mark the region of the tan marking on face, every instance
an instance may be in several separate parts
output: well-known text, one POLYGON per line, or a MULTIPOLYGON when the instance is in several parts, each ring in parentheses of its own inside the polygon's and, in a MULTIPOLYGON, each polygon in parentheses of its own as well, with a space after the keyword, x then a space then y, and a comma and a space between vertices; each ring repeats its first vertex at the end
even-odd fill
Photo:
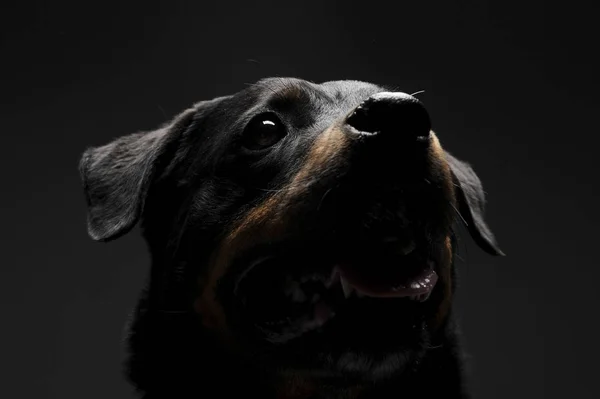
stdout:
MULTIPOLYGON (((452 256, 453 250, 450 236, 447 236, 444 241, 439 258, 438 273, 439 271, 439 285, 442 291, 442 298, 437 311, 430 323, 431 327, 435 330, 444 322, 451 308, 453 294, 452 289, 452 256)), ((430 159, 433 161, 434 167, 432 173, 438 173, 442 184, 443 196, 449 200, 453 207, 456 207, 455 189, 450 168, 445 158, 445 153, 435 133, 431 131, 430 159)), ((448 223, 451 223, 454 218, 454 213, 448 212, 448 223)))
POLYGON ((453 296, 452 287, 452 250, 453 250, 450 237, 446 237, 439 260, 438 269, 439 276, 438 289, 441 289, 441 300, 437 310, 431 319, 430 326, 434 331, 438 329, 446 319, 451 308, 453 296))
POLYGON ((276 399, 298 399, 309 398, 315 394, 318 388, 313 382, 296 373, 287 373, 281 376, 281 381, 277 384, 276 393, 276 399))
POLYGON ((290 199, 295 197, 301 191, 305 190, 305 184, 314 182, 318 172, 320 177, 325 170, 326 172, 337 165, 340 160, 339 155, 344 152, 348 145, 348 140, 344 133, 338 128, 330 128, 317 138, 309 154, 303 167, 291 182, 290 187, 292 191, 290 199))
POLYGON ((222 240, 218 248, 211 257, 208 267, 209 272, 205 281, 198 281, 203 294, 196 300, 195 307, 196 311, 202 315, 204 326, 227 336, 227 322, 225 313, 221 305, 216 299, 216 289, 218 281, 224 276, 234 259, 238 254, 259 244, 280 241, 293 231, 294 225, 290 222, 294 217, 297 210, 293 205, 302 202, 297 199, 307 192, 308 188, 317 181, 317 176, 322 176, 323 170, 329 168, 337 159, 346 146, 345 136, 338 128, 330 128, 321 134, 315 141, 301 169, 297 172, 288 185, 269 197, 263 202, 253 209, 233 226, 230 233, 222 240))
MULTIPOLYGON (((230 337, 225 313, 221 305, 216 299, 216 289, 218 281, 223 277, 237 254, 258 244, 285 240, 285 236, 293 232, 294 224, 289 222, 294 218, 296 210, 293 206, 303 194, 309 191, 309 187, 317 181, 316 175, 322 176, 324 170, 336 164, 340 154, 347 148, 348 143, 342 131, 336 128, 330 128, 318 137, 311 149, 302 168, 298 171, 287 186, 268 198, 235 224, 231 231, 221 242, 209 261, 207 280, 198 282, 203 292, 195 304, 196 311, 202 315, 204 325, 226 339, 230 337)), ((452 248, 450 237, 447 237, 442 248, 439 269, 443 298, 438 311, 431 321, 431 326, 437 328, 445 319, 450 309, 452 299, 451 278, 451 268, 452 248)), ((454 206, 456 202, 450 169, 445 159, 444 152, 436 135, 431 131, 431 142, 429 153, 432 164, 432 173, 440 173, 443 184, 443 194, 454 206)))
POLYGON ((355 384, 349 384, 343 388, 327 386, 314 377, 305 376, 298 372, 284 372, 279 375, 280 380, 277 384, 276 393, 276 399, 308 399, 313 397, 317 393, 324 397, 329 397, 337 399, 356 399, 364 390, 366 386, 355 384))
MULTIPOLYGON (((456 206, 455 191, 450 168, 446 160, 444 151, 435 133, 431 131, 431 136, 429 151, 430 160, 432 160, 434 164, 432 169, 432 173, 438 173, 443 186, 443 196, 448 199, 449 199, 453 206, 456 206)), ((454 214, 449 216, 454 217, 454 214)))

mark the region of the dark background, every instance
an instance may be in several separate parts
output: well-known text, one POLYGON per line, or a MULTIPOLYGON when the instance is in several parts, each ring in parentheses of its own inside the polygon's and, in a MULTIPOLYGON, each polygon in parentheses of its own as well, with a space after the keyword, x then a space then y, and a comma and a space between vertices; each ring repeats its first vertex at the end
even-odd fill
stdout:
POLYGON ((598 13, 591 6, 573 2, 448 1, 432 2, 271 2, 122 2, 58 1, 1 5, 0 91, 2 131, 2 211, 0 396, 4 398, 129 398, 132 391, 121 375, 121 340, 126 316, 134 305, 148 266, 148 257, 137 231, 111 244, 95 244, 86 235, 84 202, 76 166, 85 146, 103 144, 120 135, 155 127, 194 102, 237 91, 265 76, 294 76, 316 81, 351 78, 398 86, 405 92, 426 91, 418 97, 427 105, 443 146, 474 165, 488 194, 488 220, 508 257, 491 259, 466 239, 462 248, 461 287, 458 302, 467 349, 471 356, 472 386, 480 398, 599 398, 598 255, 597 115, 598 109, 598 13))

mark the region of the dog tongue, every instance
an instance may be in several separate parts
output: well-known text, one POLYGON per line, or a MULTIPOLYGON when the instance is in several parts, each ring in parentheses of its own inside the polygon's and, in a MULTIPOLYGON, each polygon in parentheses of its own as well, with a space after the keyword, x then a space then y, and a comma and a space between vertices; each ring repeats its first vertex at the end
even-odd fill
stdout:
POLYGON ((430 266, 408 276, 401 274, 402 270, 389 271, 357 269, 346 265, 339 265, 334 268, 334 274, 338 273, 342 284, 348 284, 357 291, 367 296, 384 298, 405 297, 426 294, 430 294, 437 281, 438 275, 430 266))

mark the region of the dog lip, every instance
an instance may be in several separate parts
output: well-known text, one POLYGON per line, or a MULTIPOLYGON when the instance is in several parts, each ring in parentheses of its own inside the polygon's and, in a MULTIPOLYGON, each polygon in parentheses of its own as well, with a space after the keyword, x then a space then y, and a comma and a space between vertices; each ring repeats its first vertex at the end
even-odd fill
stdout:
POLYGON ((317 333, 330 324, 330 319, 337 319, 337 311, 347 312, 346 308, 352 308, 370 298, 385 301, 401 298, 414 303, 425 302, 429 297, 437 281, 437 275, 433 269, 433 262, 422 259, 416 250, 405 256, 389 258, 380 268, 366 267, 363 259, 351 257, 344 260, 330 256, 318 258, 315 265, 313 256, 306 253, 298 257, 289 252, 274 251, 268 252, 262 250, 243 262, 244 267, 233 280, 233 295, 239 307, 238 313, 247 326, 253 325, 263 338, 275 344, 282 344, 308 333, 317 333), (407 264, 394 266, 403 259, 407 264), (352 259, 356 262, 352 265, 348 259, 352 259), (390 273, 390 269, 398 271, 390 273))
POLYGON ((356 290, 359 295, 377 298, 397 298, 408 297, 426 300, 437 282, 438 276, 433 267, 433 263, 428 261, 428 267, 417 275, 407 279, 400 283, 384 283, 374 284, 365 283, 360 273, 353 273, 349 270, 337 265, 334 273, 339 274, 340 280, 346 291, 350 289, 356 290))
POLYGON ((233 291, 234 295, 238 294, 241 282, 254 270, 254 268, 267 261, 271 259, 276 258, 276 255, 263 255, 253 259, 247 266, 247 267, 243 269, 235 279, 234 287, 233 291))
POLYGON ((245 279, 264 264, 273 261, 280 263, 282 267, 272 271, 279 275, 282 270, 290 277, 297 279, 302 283, 309 279, 320 280, 327 289, 341 281, 334 275, 343 270, 343 275, 352 288, 356 288, 357 294, 378 297, 397 297, 421 295, 431 291, 437 277, 433 270, 434 266, 433 262, 422 258, 414 239, 406 241, 395 235, 383 236, 380 241, 389 248, 397 248, 389 254, 387 259, 367 257, 358 254, 373 251, 378 252, 377 247, 371 247, 372 243, 367 245, 366 249, 361 245, 354 246, 359 250, 353 255, 346 254, 342 256, 335 255, 338 251, 323 253, 318 251, 300 252, 295 255, 297 249, 276 247, 272 248, 266 247, 262 248, 242 261, 233 281, 233 295, 238 296, 241 291, 240 287, 245 279), (373 262, 387 264, 383 269, 363 266, 373 262), (412 276, 418 286, 412 287, 408 285, 412 276), (431 273, 419 279, 420 274, 431 273), (370 289, 369 283, 375 283, 370 289), (405 262, 403 266, 397 262, 405 262), (397 283, 389 285, 390 281, 397 283), (402 282, 407 282, 403 288, 402 282))

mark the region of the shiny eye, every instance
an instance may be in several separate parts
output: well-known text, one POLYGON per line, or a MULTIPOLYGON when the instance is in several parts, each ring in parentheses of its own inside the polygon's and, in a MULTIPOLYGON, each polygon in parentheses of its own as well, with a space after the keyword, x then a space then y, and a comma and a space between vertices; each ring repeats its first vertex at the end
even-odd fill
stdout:
POLYGON ((286 131, 285 127, 278 117, 274 113, 268 112, 256 116, 249 122, 244 131, 242 137, 242 143, 245 148, 252 150, 261 150, 269 147, 277 143, 286 135, 286 131))

